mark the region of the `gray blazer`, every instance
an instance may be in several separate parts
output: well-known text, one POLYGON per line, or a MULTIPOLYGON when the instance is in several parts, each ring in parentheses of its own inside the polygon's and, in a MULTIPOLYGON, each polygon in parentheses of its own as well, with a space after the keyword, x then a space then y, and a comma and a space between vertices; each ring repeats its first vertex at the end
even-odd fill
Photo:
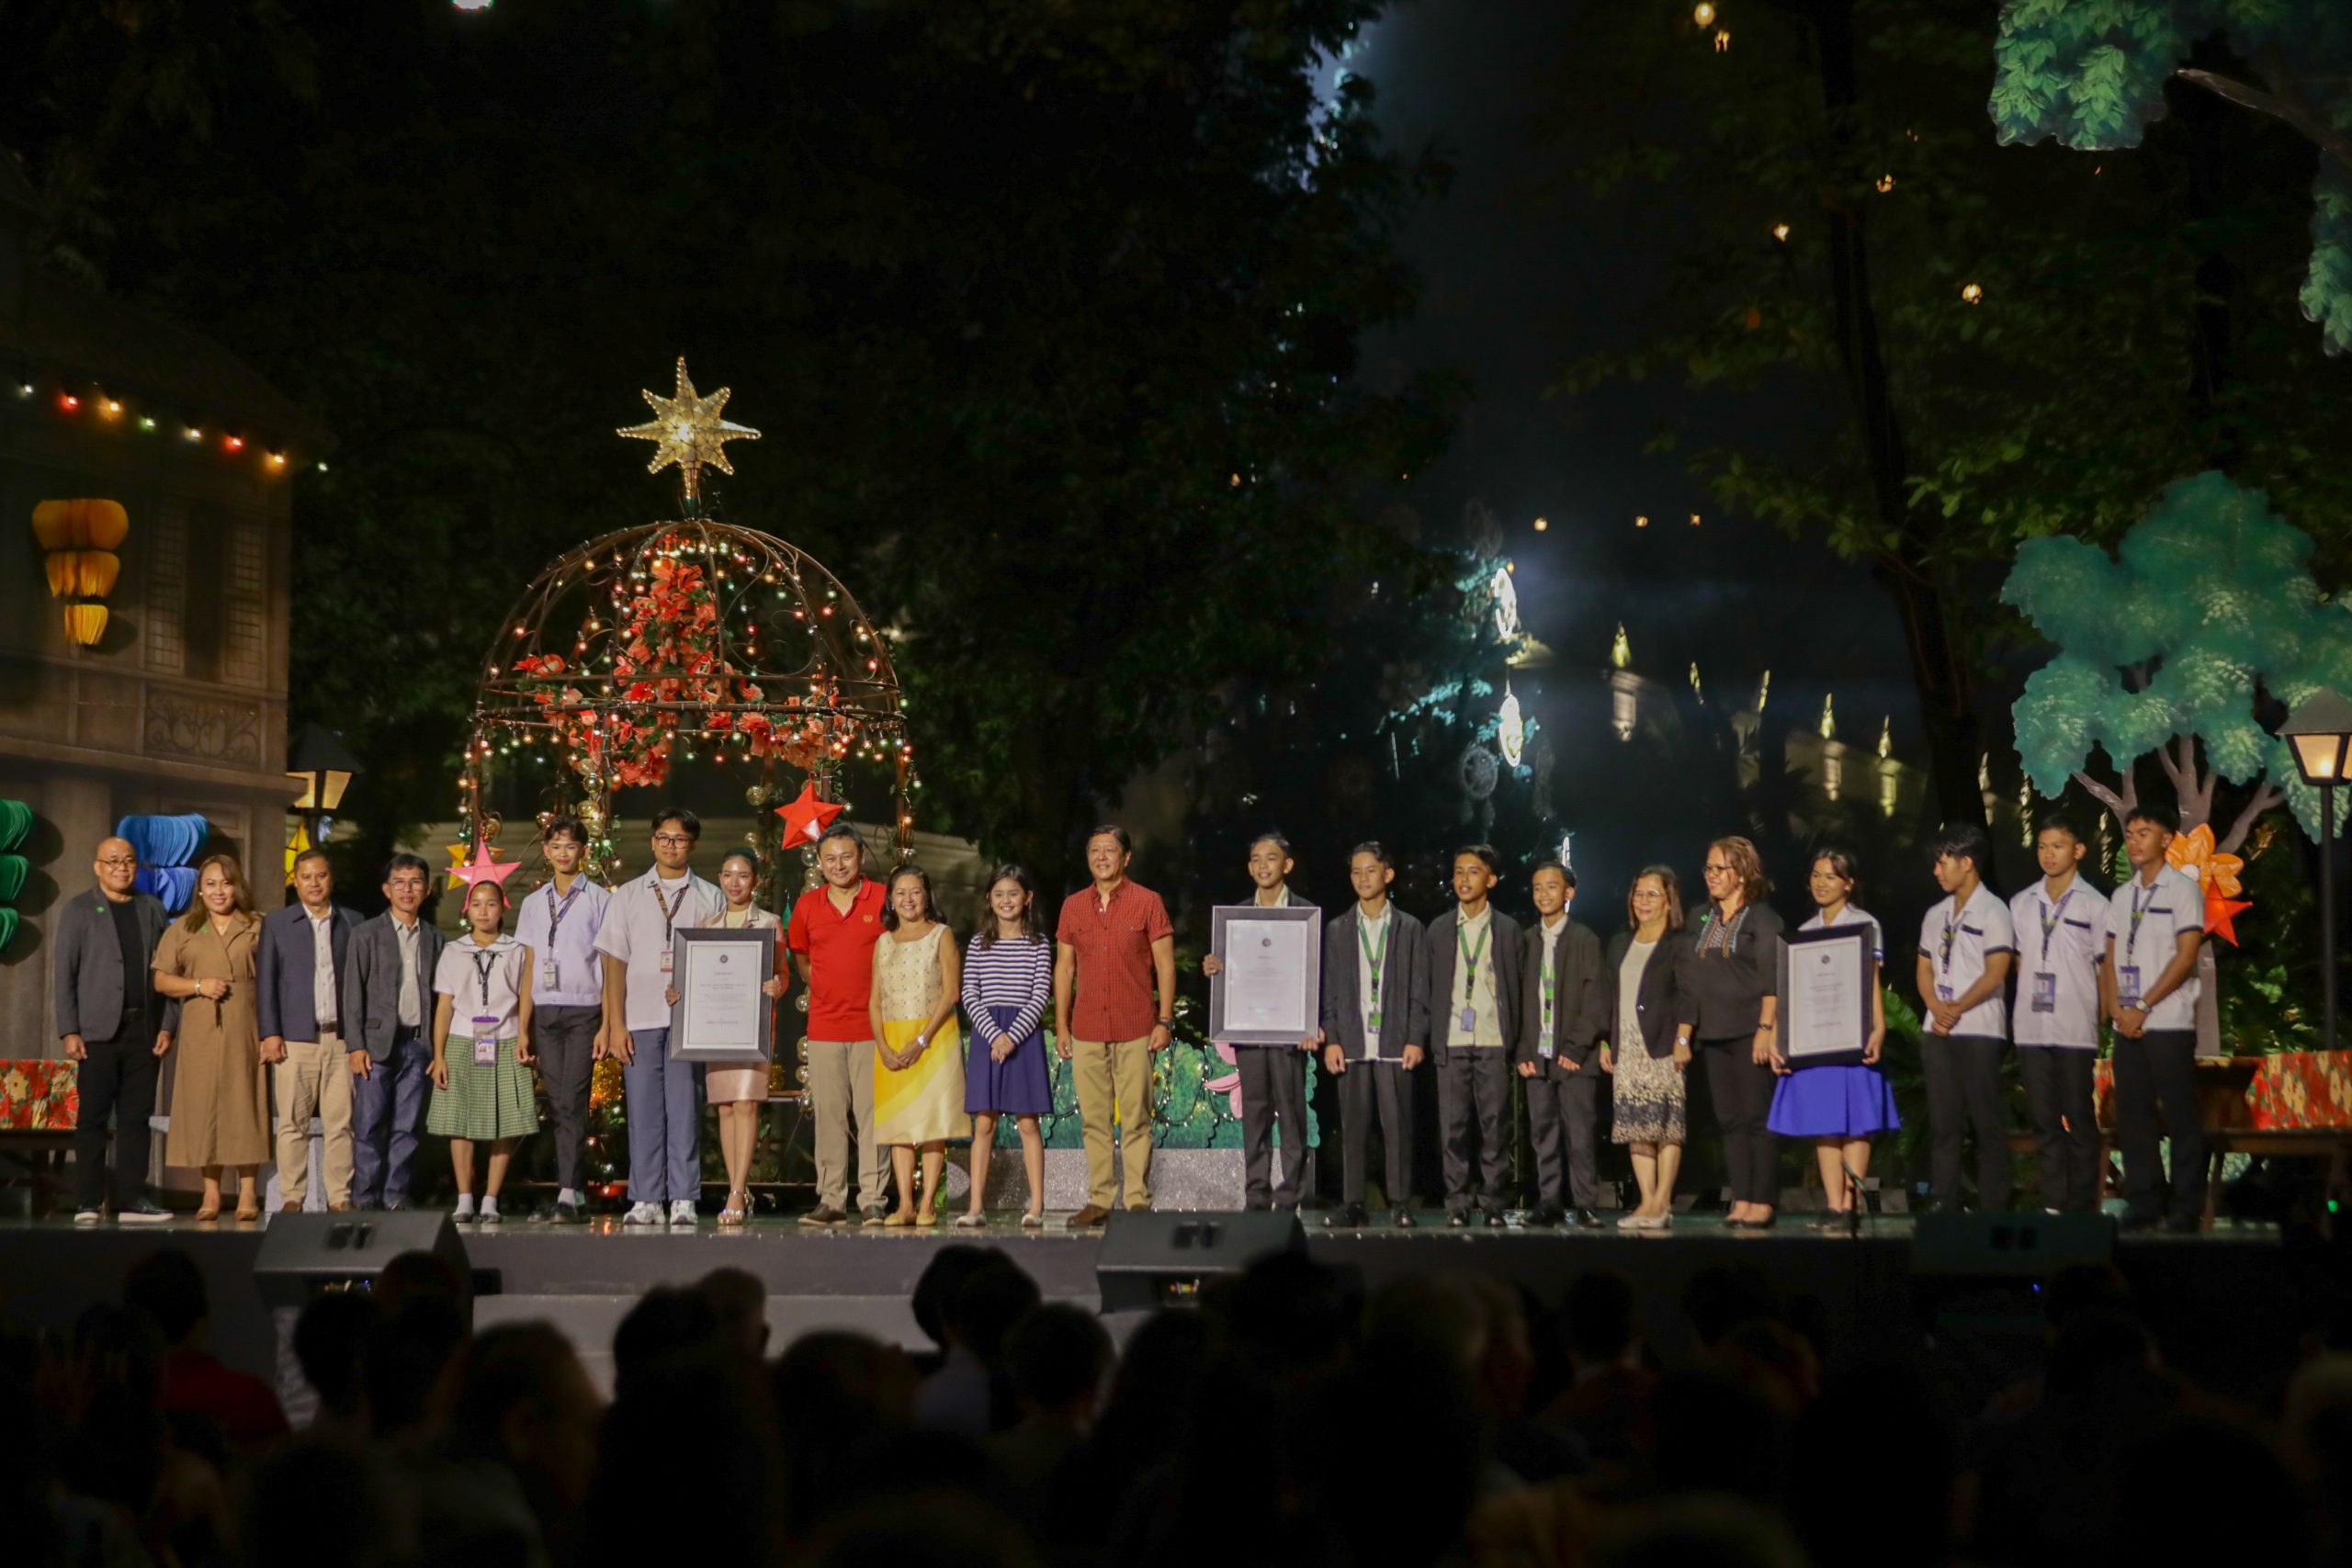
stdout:
MULTIPOLYGON (((1457 959, 1458 904, 1430 922, 1425 934, 1427 1045, 1432 1057, 1442 1062, 1446 1058, 1452 990, 1457 959)), ((1510 1052, 1520 1038, 1521 971, 1523 949, 1520 924, 1489 905, 1489 956, 1494 968, 1496 1001, 1503 1051, 1510 1052)))
MULTIPOLYGON (((120 1026, 127 992, 120 949, 104 893, 94 888, 61 903, 54 924, 53 995, 58 1034, 109 1039, 120 1026)), ((176 1030, 179 1009, 176 999, 167 1003, 153 988, 152 958, 170 919, 158 900, 149 894, 135 891, 130 897, 148 962, 137 982, 145 991, 145 1017, 160 1030, 176 1030)))
MULTIPOLYGON (((1389 908, 1389 934, 1381 964, 1379 1059, 1397 1061, 1408 1044, 1423 1044, 1428 1031, 1422 924, 1391 902, 1389 908)), ((1322 969, 1322 1028, 1328 1043, 1340 1046, 1349 1062, 1363 1060, 1364 1043, 1360 998, 1364 961, 1359 941, 1359 907, 1355 906, 1326 921, 1322 969)))
MULTIPOLYGON (((347 1049, 366 1049, 373 1059, 383 1060, 391 1051, 399 1026, 400 939, 389 910, 361 922, 351 935, 341 974, 343 1037, 347 1049)), ((434 982, 447 937, 420 915, 417 952, 421 1032, 429 1039, 435 1004, 434 982)))
MULTIPOLYGON (((1611 991, 1602 973, 1602 947, 1595 932, 1570 917, 1555 940, 1553 1042, 1555 1058, 1584 1065, 1612 1024, 1607 1010, 1611 991)), ((1540 919, 1524 930, 1520 1034, 1516 1040, 1515 1060, 1521 1063, 1542 1061, 1542 986, 1544 942, 1540 919)))

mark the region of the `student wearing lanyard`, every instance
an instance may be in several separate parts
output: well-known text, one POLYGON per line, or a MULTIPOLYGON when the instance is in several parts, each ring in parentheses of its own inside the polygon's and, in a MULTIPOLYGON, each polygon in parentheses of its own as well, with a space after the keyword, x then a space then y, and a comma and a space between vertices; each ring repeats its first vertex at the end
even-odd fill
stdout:
POLYGON ((1597 1099, 1600 1071, 1596 1057, 1597 1043, 1610 1028, 1600 942, 1590 929, 1568 918, 1577 883, 1573 870, 1558 861, 1544 861, 1532 872, 1532 896, 1539 919, 1524 934, 1517 1068, 1528 1094, 1530 1133, 1537 1161, 1539 1202, 1529 1224, 1556 1227, 1571 1214, 1577 1228, 1600 1229, 1596 1163, 1597 1099))
POLYGON ((2166 807, 2140 806, 2126 817, 2125 847, 2134 875, 2111 901, 2103 976, 2103 995, 2115 1028, 2114 1077, 2118 1142, 2123 1157, 2127 1230, 2148 1229, 2162 1222, 2167 1229, 2187 1234, 2199 1228, 2208 1175, 2206 1147, 2199 1120, 2194 1080, 2195 1018, 2200 986, 2195 968, 2204 934, 2202 891, 2193 877, 2166 865, 2166 851, 2178 830, 2178 817, 2166 807), (2160 1129, 2170 1135, 2171 1213, 2164 1216, 2156 1188, 2161 1165, 2160 1129))
POLYGON ((435 1089, 426 1119, 427 1134, 451 1138, 451 1162, 458 1191, 454 1217, 464 1222, 477 1217, 473 1185, 475 1144, 490 1144, 485 1191, 478 1216, 484 1225, 500 1224, 498 1198, 515 1144, 537 1131, 530 1054, 531 1003, 523 948, 502 931, 507 899, 500 883, 482 879, 470 886, 466 903, 469 935, 446 946, 435 975, 436 1003, 430 1074, 435 1089))
POLYGON ((1921 1050, 1930 1126, 1930 1168, 1935 1203, 1946 1213, 1962 1208, 1963 1121, 1972 1128, 1976 1143, 1979 1205, 1988 1213, 2005 1210, 2010 1197, 2007 1117, 2002 1097, 2001 1057, 2007 1037, 2005 987, 2015 952, 2009 909, 1981 880, 1992 851, 1984 830, 1971 823, 1944 828, 1932 845, 1934 876, 1947 896, 1924 917, 1915 975, 1928 1023, 1921 1050))
MULTIPOLYGON (((1293 1046, 1232 1045, 1241 1097, 1245 1176, 1244 1209, 1295 1211, 1303 1192, 1308 1147, 1306 1126, 1306 1061, 1321 1041, 1309 1037, 1293 1046), (1278 1182, 1273 1178, 1273 1138, 1279 1126, 1282 1168, 1278 1182)), ((1252 902, 1264 907, 1306 907, 1286 886, 1295 863, 1289 841, 1278 832, 1266 832, 1251 842, 1247 868, 1253 884, 1252 902)), ((1202 960, 1203 976, 1212 977, 1222 972, 1223 955, 1212 952, 1202 960)))
POLYGON ((535 1050, 541 1062, 555 1133, 556 1196, 530 1216, 537 1221, 578 1224, 586 1218, 582 1162, 594 1062, 608 1053, 604 1002, 604 968, 594 942, 612 894, 580 873, 586 846, 586 831, 575 818, 559 814, 546 824, 541 844, 554 876, 522 900, 514 938, 524 949, 533 1007, 535 1050))
POLYGON ((1458 1228, 1471 1224, 1474 1174, 1479 1179, 1475 1200, 1488 1227, 1504 1225, 1512 1080, 1510 1046, 1518 1035, 1522 949, 1518 923, 1490 907, 1490 895, 1498 881, 1498 859, 1490 845, 1465 846, 1453 857, 1452 881, 1458 906, 1430 923, 1424 942, 1432 1011, 1429 1032, 1437 1062, 1443 1177, 1448 1225, 1458 1228))
POLYGON ((1776 1081, 1772 1065, 1776 1047, 1777 988, 1782 923, 1764 899, 1771 890, 1752 841, 1734 835, 1710 843, 1702 867, 1710 903, 1697 931, 1678 953, 1676 981, 1685 1011, 1679 1042, 1687 1045, 1694 1036, 1724 1145, 1732 1202, 1724 1223, 1728 1229, 1768 1229, 1776 1223, 1779 1149, 1767 1122, 1776 1081))
POLYGON ((699 818, 688 809, 664 807, 651 819, 652 870, 613 891, 594 942, 603 961, 606 1054, 621 1061, 629 1118, 629 1207, 625 1225, 695 1227, 701 1183, 699 1147, 704 1075, 701 1066, 672 1058, 669 989, 676 929, 704 925, 724 906, 718 888, 693 874, 688 864, 700 830, 699 818))
POLYGON ((1428 1028, 1424 935, 1420 921, 1392 904, 1388 891, 1396 873, 1388 852, 1375 840, 1351 850, 1348 874, 1357 901, 1352 910, 1326 925, 1322 967, 1324 1066, 1338 1083, 1342 1129, 1343 1205, 1324 1218, 1328 1228, 1364 1225, 1369 1140, 1377 1117, 1385 1155, 1385 1192, 1394 1226, 1412 1229, 1411 1180, 1414 1122, 1412 1081, 1406 1076, 1421 1064, 1428 1028))
POLYGON ((2099 1203, 2098 1145, 2093 1084, 2101 1015, 2102 974, 2109 902, 2078 875, 2086 847, 2071 818, 2052 812, 2039 823, 2034 848, 2043 878, 2011 901, 2011 917, 2019 949, 2019 976, 2011 1029, 2037 1142, 2042 1204, 2049 1213, 2096 1212, 2099 1203))

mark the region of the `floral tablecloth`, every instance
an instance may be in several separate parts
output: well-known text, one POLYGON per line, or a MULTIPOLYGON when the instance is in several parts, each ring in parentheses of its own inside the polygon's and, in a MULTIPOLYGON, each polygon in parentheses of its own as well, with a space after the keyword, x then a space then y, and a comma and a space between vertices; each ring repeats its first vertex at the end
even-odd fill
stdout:
POLYGON ((0 1130, 25 1131, 69 1131, 76 1125, 78 1114, 77 1063, 62 1059, 0 1059, 0 1130))
MULTIPOLYGON (((2330 1128, 2352 1128, 2352 1051, 2283 1053, 2261 1056, 2246 1095, 2252 1128, 2267 1131, 2298 1131, 2330 1128)), ((2101 1126, 2112 1126, 2112 1060, 2101 1060, 2096 1070, 2095 1086, 2101 1126)))

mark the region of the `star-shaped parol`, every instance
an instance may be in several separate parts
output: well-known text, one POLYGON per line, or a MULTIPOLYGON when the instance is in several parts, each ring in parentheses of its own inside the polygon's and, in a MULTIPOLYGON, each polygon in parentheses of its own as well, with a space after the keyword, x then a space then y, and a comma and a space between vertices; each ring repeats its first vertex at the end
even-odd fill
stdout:
POLYGON ((684 357, 676 362, 676 396, 664 399, 647 389, 641 393, 657 416, 653 421, 636 426, 616 429, 617 435, 656 442, 657 449, 647 471, 653 474, 674 463, 680 469, 687 501, 698 500, 700 469, 706 464, 731 476, 733 470, 723 451, 723 443, 732 439, 758 440, 760 432, 722 419, 721 414, 731 390, 724 387, 707 396, 697 393, 689 377, 684 357))
POLYGON ((794 801, 775 808, 776 814, 785 819, 786 838, 796 842, 813 843, 820 840, 824 830, 843 809, 842 804, 823 802, 816 797, 813 783, 808 783, 794 801))
MULTIPOLYGON (((451 885, 465 884, 470 892, 473 885, 486 881, 502 887, 506 878, 521 866, 521 862, 504 863, 494 862, 492 850, 486 842, 477 846, 470 863, 453 865, 450 871, 451 885)), ((459 846, 450 846, 454 851, 459 846)))

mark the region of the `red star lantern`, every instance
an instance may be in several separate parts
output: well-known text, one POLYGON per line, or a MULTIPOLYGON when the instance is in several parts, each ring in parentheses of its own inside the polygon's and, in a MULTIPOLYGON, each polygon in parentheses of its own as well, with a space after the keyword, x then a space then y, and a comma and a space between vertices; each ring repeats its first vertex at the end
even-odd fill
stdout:
POLYGON ((2228 898, 2217 887, 2210 886, 2205 890, 2205 907, 2204 924, 2208 931, 2227 941, 2234 946, 2239 944, 2233 927, 2235 915, 2251 908, 2251 901, 2228 898))
POLYGON ((519 868, 521 863, 495 863, 492 858, 492 852, 486 842, 476 847, 473 859, 466 864, 453 866, 450 872, 453 886, 459 883, 467 884, 469 897, 472 886, 484 881, 502 886, 505 879, 519 868))
POLYGON ((777 814, 785 819, 786 839, 798 843, 813 843, 820 839, 825 829, 845 809, 842 804, 820 801, 815 795, 813 782, 805 784, 800 795, 788 804, 775 808, 777 814))

